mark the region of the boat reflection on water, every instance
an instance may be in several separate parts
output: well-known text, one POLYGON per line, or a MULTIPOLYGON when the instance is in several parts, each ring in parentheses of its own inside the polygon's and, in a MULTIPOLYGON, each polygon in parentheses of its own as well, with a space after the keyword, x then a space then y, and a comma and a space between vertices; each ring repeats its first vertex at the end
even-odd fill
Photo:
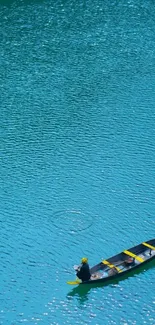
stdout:
POLYGON ((67 299, 71 299, 75 296, 77 296, 78 300, 79 300, 80 304, 84 304, 89 298, 89 292, 94 289, 101 288, 103 288, 109 285, 112 287, 116 286, 117 285, 122 281, 126 280, 128 278, 139 275, 139 274, 144 272, 147 271, 147 270, 155 267, 155 260, 148 262, 148 264, 144 266, 145 265, 141 265, 138 269, 131 271, 131 273, 127 274, 116 280, 109 280, 109 282, 103 283, 95 283, 77 286, 72 289, 67 295, 67 299))

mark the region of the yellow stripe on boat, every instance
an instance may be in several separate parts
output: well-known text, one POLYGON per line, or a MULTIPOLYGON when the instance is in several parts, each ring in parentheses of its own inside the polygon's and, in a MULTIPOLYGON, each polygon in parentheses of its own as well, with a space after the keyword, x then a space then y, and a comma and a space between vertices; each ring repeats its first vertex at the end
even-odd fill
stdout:
POLYGON ((140 257, 127 250, 124 250, 124 252, 125 254, 130 256, 134 258, 140 262, 145 262, 143 261, 145 260, 140 257))
POLYGON ((155 247, 145 242, 142 243, 142 244, 147 247, 153 250, 155 250, 155 247))
POLYGON ((119 272, 123 271, 122 270, 109 262, 107 260, 103 260, 102 263, 106 265, 110 268, 114 268, 119 272))

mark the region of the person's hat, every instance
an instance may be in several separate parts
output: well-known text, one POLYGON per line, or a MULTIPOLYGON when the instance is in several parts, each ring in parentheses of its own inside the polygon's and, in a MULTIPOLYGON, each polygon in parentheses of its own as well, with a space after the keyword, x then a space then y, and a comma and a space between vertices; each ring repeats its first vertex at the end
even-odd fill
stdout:
POLYGON ((81 259, 82 264, 83 263, 87 263, 88 262, 88 258, 84 257, 81 259))

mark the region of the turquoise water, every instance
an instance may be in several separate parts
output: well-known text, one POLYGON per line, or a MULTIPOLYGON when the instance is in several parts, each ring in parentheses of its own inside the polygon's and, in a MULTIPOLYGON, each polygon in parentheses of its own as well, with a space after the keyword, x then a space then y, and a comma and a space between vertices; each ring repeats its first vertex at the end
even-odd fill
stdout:
POLYGON ((1 81, 0 109, 1 113, 0 126, 1 137, 0 146, 0 236, 1 240, 0 287, 0 324, 9 325, 23 324, 59 325, 67 324, 118 325, 131 325, 155 324, 155 271, 154 264, 123 280, 106 286, 73 289, 65 283, 75 278, 72 266, 79 263, 81 256, 88 256, 90 265, 98 263, 102 258, 106 258, 143 241, 155 238, 154 200, 155 192, 155 147, 155 86, 155 14, 153 1, 73 1, 24 1, 0 1, 1 59, 0 71, 1 81))

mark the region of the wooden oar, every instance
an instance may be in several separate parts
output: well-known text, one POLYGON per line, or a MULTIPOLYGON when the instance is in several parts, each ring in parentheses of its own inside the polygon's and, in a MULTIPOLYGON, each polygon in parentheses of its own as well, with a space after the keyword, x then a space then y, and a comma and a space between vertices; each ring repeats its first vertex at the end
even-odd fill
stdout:
POLYGON ((73 281, 67 281, 67 284, 72 285, 77 285, 81 283, 81 281, 80 280, 77 280, 73 281))

